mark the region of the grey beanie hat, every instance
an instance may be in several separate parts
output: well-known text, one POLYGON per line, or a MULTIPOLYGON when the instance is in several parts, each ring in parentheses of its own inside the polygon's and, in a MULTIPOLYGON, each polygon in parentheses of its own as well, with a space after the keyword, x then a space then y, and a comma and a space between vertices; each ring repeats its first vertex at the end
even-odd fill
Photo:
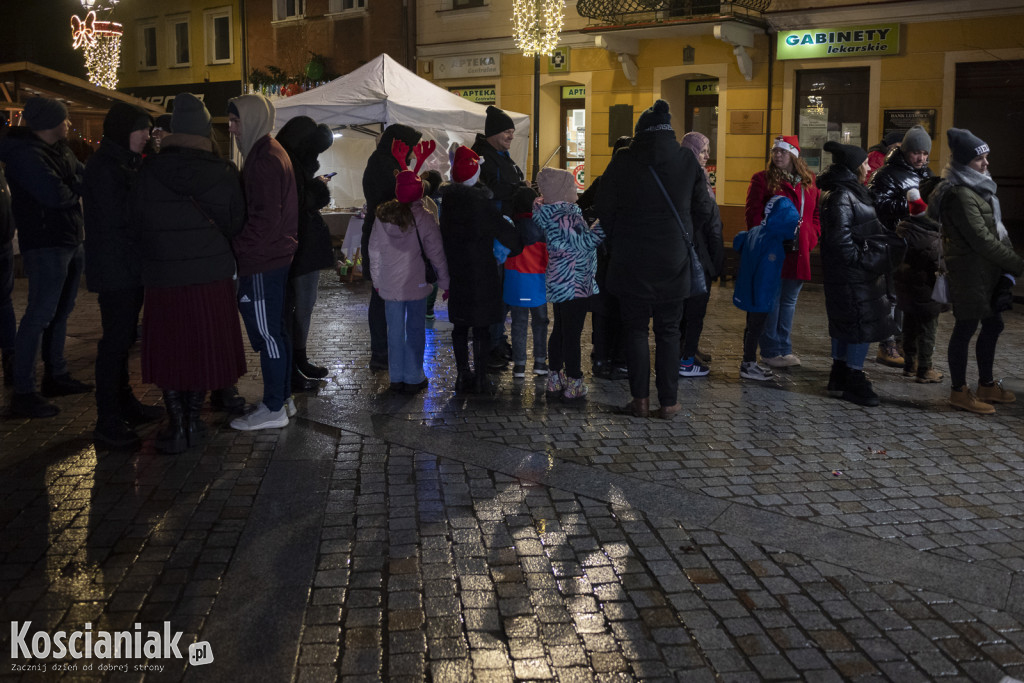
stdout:
POLYGON ((185 134, 209 137, 211 133, 211 117, 202 101, 192 94, 187 92, 178 94, 175 98, 173 103, 172 122, 171 126, 174 134, 185 134))
POLYGON ((930 154, 932 142, 930 136, 924 128, 918 124, 907 130, 902 140, 901 149, 905 152, 926 152, 930 154))
POLYGON ((977 156, 990 152, 990 148, 986 143, 966 129, 950 128, 947 132, 948 143, 952 153, 953 159, 956 163, 966 166, 977 156))
POLYGON ((57 99, 36 96, 27 100, 23 112, 23 116, 30 129, 34 131, 50 130, 58 126, 68 118, 68 111, 66 106, 57 99))

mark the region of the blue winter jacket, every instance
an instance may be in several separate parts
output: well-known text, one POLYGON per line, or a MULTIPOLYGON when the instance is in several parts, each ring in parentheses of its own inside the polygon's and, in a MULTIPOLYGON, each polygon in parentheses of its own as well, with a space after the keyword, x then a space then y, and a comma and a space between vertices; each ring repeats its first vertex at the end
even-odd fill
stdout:
POLYGON ((781 274, 785 256, 783 241, 793 238, 800 219, 799 213, 790 199, 783 196, 773 196, 765 208, 765 215, 761 223, 748 231, 739 232, 733 241, 733 248, 740 256, 740 267, 735 282, 733 302, 739 309, 749 312, 761 313, 771 311, 781 290, 781 274))

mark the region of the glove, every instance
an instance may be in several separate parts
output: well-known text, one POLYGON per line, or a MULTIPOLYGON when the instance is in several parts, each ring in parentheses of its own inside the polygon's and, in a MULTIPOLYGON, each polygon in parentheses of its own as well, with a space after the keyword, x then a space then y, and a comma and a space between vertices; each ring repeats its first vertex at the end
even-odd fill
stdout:
POLYGON ((442 301, 446 302, 448 301, 450 292, 447 289, 443 291, 442 296, 442 301))

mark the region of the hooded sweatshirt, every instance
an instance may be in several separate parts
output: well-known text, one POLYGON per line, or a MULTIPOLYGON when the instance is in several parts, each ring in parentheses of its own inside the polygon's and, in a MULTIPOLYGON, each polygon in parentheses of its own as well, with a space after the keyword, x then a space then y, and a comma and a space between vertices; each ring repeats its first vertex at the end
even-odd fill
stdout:
POLYGON ((740 232, 734 239, 733 248, 740 256, 740 266, 735 282, 733 302, 740 309, 749 312, 766 312, 771 311, 781 288, 782 270, 786 255, 783 241, 793 237, 800 219, 799 213, 791 200, 787 197, 776 195, 771 198, 765 207, 765 216, 761 223, 747 231, 740 232))
POLYGON ((246 95, 230 100, 238 112, 242 130, 237 142, 244 159, 242 178, 248 216, 242 230, 232 241, 240 276, 246 276, 278 269, 289 265, 297 246, 298 210, 297 191, 293 167, 285 149, 269 135, 275 120, 273 105, 261 95, 246 95))

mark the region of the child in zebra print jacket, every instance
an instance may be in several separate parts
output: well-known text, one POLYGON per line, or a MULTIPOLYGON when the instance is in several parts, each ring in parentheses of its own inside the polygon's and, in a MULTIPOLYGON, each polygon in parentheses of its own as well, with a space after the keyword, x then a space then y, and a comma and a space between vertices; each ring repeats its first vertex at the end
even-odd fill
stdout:
POLYGON ((580 342, 590 298, 599 292, 595 277, 597 268, 596 249, 606 236, 597 221, 589 228, 580 209, 575 203, 577 196, 575 180, 571 173, 562 169, 546 168, 540 171, 537 180, 541 196, 534 208, 534 221, 546 234, 548 257, 546 280, 547 299, 553 306, 553 326, 548 347, 549 376, 546 389, 550 395, 561 393, 563 400, 570 401, 584 398, 588 390, 583 381, 580 342))

